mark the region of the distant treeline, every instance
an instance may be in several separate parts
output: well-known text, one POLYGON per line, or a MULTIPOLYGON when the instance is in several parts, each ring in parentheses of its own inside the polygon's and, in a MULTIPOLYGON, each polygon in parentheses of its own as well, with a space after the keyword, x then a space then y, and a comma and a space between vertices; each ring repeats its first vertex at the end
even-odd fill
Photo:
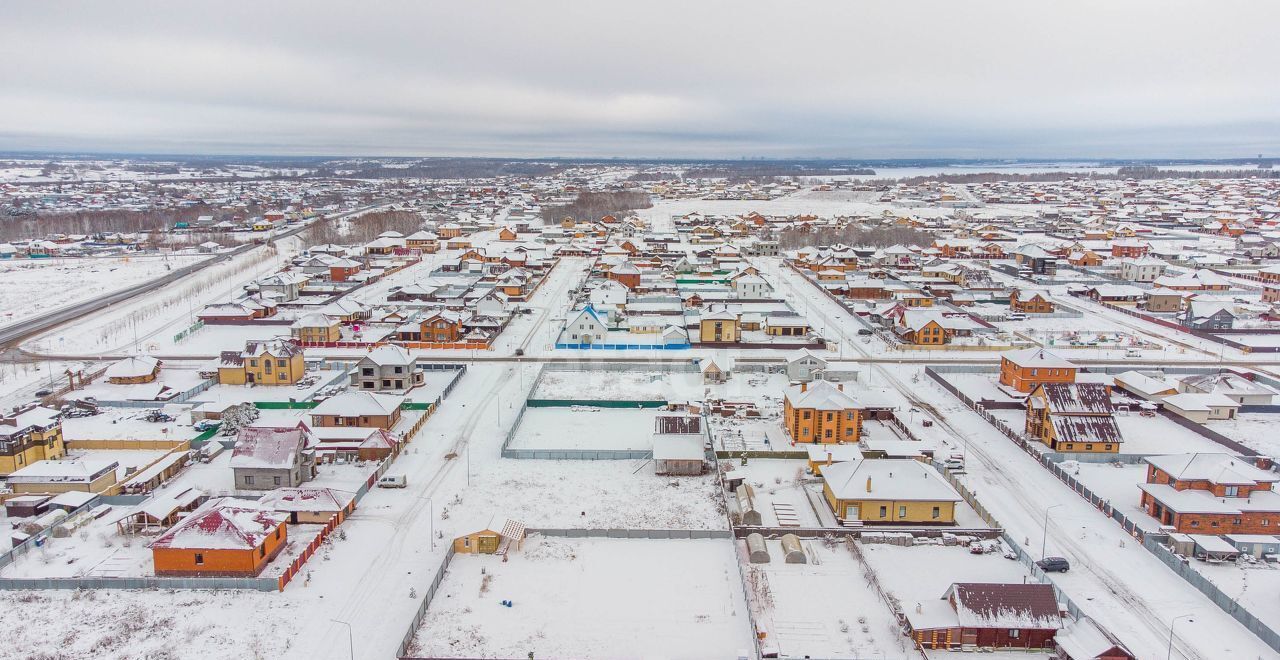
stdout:
POLYGON ((557 223, 566 217, 581 221, 596 221, 606 215, 612 215, 620 219, 637 209, 650 208, 652 204, 648 193, 637 191, 625 191, 621 192, 581 192, 573 202, 562 205, 544 207, 541 214, 544 221, 548 223, 557 223))
MULTIPOLYGON (((213 215, 217 221, 231 217, 231 213, 201 205, 177 209, 127 210, 93 210, 62 212, 36 212, 5 216, 0 216, 0 241, 7 242, 18 240, 39 239, 55 234, 78 235, 91 235, 101 233, 135 233, 170 230, 179 222, 192 222, 200 215, 213 215)), ((261 211, 255 207, 250 207, 245 213, 255 214, 261 211)))
POLYGON ((318 169, 315 176, 337 177, 340 170, 342 177, 368 179, 420 178, 429 179, 474 179, 507 176, 541 176, 553 173, 560 169, 558 165, 549 163, 517 161, 507 161, 492 159, 448 158, 418 161, 405 167, 386 167, 383 163, 373 162, 348 166, 341 164, 326 164, 318 169))
POLYGON ((895 245, 922 246, 932 244, 933 235, 908 227, 879 227, 851 226, 843 229, 826 228, 810 229, 800 228, 784 230, 777 233, 780 249, 790 250, 821 245, 829 245, 839 243, 852 246, 887 247, 895 245))
POLYGON ((875 170, 867 168, 857 168, 834 166, 819 166, 803 164, 768 163, 763 164, 745 163, 741 165, 730 164, 689 168, 682 174, 685 179, 718 178, 745 179, 757 180, 762 178, 783 177, 815 176, 863 175, 868 176, 876 174, 875 170))
POLYGON ((1119 168, 1113 178, 1128 179, 1166 179, 1177 178, 1200 179, 1276 178, 1280 178, 1280 171, 1269 169, 1241 170, 1201 170, 1191 171, 1162 169, 1152 166, 1127 166, 1119 168))
POLYGON ((349 219, 338 221, 333 220, 316 222, 298 235, 306 246, 326 244, 364 244, 376 239, 383 233, 389 231, 396 231, 406 236, 421 230, 424 224, 424 219, 419 213, 408 211, 372 211, 349 219))

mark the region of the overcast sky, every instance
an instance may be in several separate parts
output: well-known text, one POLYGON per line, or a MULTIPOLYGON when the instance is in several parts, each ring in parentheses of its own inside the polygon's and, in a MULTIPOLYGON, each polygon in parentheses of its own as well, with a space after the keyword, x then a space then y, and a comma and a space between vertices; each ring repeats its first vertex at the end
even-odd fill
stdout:
POLYGON ((1265 0, 922 2, 753 3, 740 1, 618 2, 250 2, 112 2, 6 2, 0 22, 0 150, 269 154, 728 157, 1245 157, 1280 154, 1280 3, 1265 0))

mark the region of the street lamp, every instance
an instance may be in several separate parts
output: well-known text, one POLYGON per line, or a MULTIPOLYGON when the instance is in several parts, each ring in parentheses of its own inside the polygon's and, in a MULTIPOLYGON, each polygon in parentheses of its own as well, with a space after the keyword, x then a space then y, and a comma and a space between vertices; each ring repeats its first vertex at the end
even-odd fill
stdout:
POLYGON ((1174 632, 1174 626, 1177 621, 1185 618, 1192 622, 1195 620, 1188 618, 1192 616, 1192 614, 1185 614, 1172 618, 1170 625, 1170 630, 1168 646, 1166 657, 1169 660, 1171 657, 1174 632))
POLYGON ((348 632, 349 646, 349 656, 351 660, 354 660, 354 650, 352 630, 351 625, 347 622, 335 619, 330 620, 336 623, 339 623, 346 626, 348 632))
POLYGON ((1049 523, 1049 512, 1058 507, 1066 505, 1061 503, 1059 504, 1055 504, 1045 509, 1044 529, 1042 535, 1042 551, 1041 560, 1045 558, 1046 545, 1047 541, 1047 531, 1049 523))

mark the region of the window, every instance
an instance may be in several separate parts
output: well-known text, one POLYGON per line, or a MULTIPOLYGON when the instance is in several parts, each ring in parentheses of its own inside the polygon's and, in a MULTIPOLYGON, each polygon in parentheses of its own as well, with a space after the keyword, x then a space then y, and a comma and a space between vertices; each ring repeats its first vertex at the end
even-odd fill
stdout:
POLYGON ((828 438, 829 439, 833 437, 831 429, 826 429, 824 433, 824 438, 828 438))
POLYGON ((886 518, 888 514, 887 513, 887 507, 885 506, 881 506, 880 509, 880 517, 882 518, 886 518))
POLYGON ((1200 525, 1198 520, 1192 520, 1190 524, 1191 527, 1199 527, 1200 525))
POLYGON ((265 546, 263 546, 259 548, 259 553, 260 557, 265 557, 265 546))
POLYGON ((202 553, 194 553, 194 563, 197 565, 204 565, 204 558, 202 553))
POLYGON ((802 418, 806 420, 810 420, 812 416, 812 412, 808 410, 804 410, 802 414, 802 418))
POLYGON ((903 505, 899 507, 898 516, 899 519, 905 519, 907 515, 907 506, 903 505))
POLYGON ((374 369, 372 368, 363 368, 362 371, 362 375, 367 376, 373 376, 374 374, 374 369))
POLYGON ((1110 451, 1113 449, 1113 445, 1109 444, 1106 444, 1105 447, 1106 451, 1110 451))
POLYGON ((1239 490, 1239 486, 1226 486, 1224 489, 1224 496, 1229 497, 1234 497, 1238 496, 1239 490))
POLYGON ((810 428, 806 427, 802 429, 802 435, 808 436, 810 433, 810 428))
POLYGON ((259 362, 255 359, 251 359, 249 362, 251 367, 257 367, 259 362))
POLYGON ((385 388, 390 386, 391 381, 388 379, 383 379, 382 382, 382 386, 385 388))
POLYGON ((1093 445, 1091 444, 1086 444, 1085 447, 1086 451, 1092 451, 1093 449, 1093 445))
POLYGON ((251 475, 245 475, 244 477, 244 481, 245 485, 253 485, 254 483, 254 477, 251 475))
POLYGON ((1020 637, 1020 630, 1013 629, 1008 632, 1010 638, 1014 638, 1015 639, 1020 637))
POLYGON ((274 476, 273 479, 273 485, 274 485, 278 486, 282 484, 282 480, 280 476, 274 476))
POLYGON ((932 519, 936 519, 940 518, 940 507, 936 506, 932 508, 931 515, 932 519))
POLYGON ((845 436, 852 436, 853 432, 854 429, 851 427, 847 427, 845 430, 845 436))
POLYGON ((827 412, 825 417, 825 421, 829 421, 827 422, 833 421, 833 414, 829 412, 827 412))

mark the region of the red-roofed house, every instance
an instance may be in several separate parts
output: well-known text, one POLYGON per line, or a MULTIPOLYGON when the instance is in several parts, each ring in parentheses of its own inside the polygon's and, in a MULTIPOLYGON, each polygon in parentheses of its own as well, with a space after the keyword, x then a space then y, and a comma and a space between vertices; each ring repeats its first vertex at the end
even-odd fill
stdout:
POLYGON ((261 508, 255 503, 230 497, 210 500, 158 537, 151 544, 155 574, 159 576, 212 576, 255 577, 280 552, 286 542, 286 515, 261 508))

